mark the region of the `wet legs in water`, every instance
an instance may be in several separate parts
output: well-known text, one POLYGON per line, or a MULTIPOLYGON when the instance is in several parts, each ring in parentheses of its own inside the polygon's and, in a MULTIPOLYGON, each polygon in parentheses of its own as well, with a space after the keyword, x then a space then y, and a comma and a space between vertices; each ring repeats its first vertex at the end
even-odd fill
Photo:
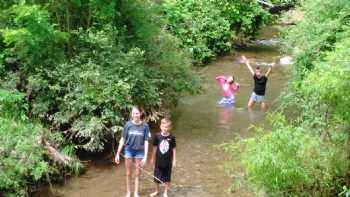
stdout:
MULTIPOLYGON (((251 111, 255 103, 255 102, 251 97, 248 102, 248 110, 251 111)), ((264 100, 262 103, 261 101, 261 111, 266 112, 267 110, 267 105, 264 100)))
POLYGON ((132 171, 131 173, 132 163, 132 159, 125 159, 126 175, 126 189, 127 191, 125 197, 130 197, 131 193, 130 182, 131 182, 131 178, 132 176, 131 175, 132 171))
MULTIPOLYGON (((164 190, 163 197, 168 197, 168 192, 170 188, 170 184, 171 183, 167 182, 165 183, 164 184, 164 190)), ((151 193, 150 195, 151 197, 156 196, 159 194, 160 190, 160 185, 157 183, 155 184, 156 186, 155 192, 151 193)))
MULTIPOLYGON (((131 187, 132 169, 133 166, 132 161, 133 163, 132 159, 125 159, 126 173, 126 191, 127 189, 126 196, 124 197, 130 197, 131 195, 131 187)), ((138 193, 139 183, 140 170, 141 164, 141 159, 135 159, 136 164, 135 173, 135 184, 134 193, 134 197, 139 197, 138 193)))

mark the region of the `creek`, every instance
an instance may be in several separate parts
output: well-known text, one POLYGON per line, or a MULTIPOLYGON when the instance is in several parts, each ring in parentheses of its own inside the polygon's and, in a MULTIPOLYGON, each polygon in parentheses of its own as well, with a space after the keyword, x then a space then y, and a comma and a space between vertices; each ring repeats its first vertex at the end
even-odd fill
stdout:
MULTIPOLYGON (((236 50, 234 54, 221 57, 204 67, 196 70, 202 78, 203 93, 195 96, 186 96, 181 99, 178 106, 172 110, 172 116, 174 128, 173 133, 177 139, 177 166, 173 171, 173 188, 169 196, 178 197, 199 197, 256 196, 249 189, 243 187, 233 193, 226 192, 234 180, 225 173, 224 164, 228 157, 219 146, 224 143, 231 143, 238 136, 244 138, 254 135, 253 125, 269 127, 266 117, 266 113, 260 112, 260 106, 256 105, 253 111, 248 111, 246 106, 253 89, 253 78, 245 65, 239 62, 241 55, 245 55, 251 62, 258 62, 263 65, 272 62, 276 62, 268 81, 266 97, 270 110, 274 110, 278 105, 277 99, 286 85, 289 75, 289 68, 280 64, 281 54, 278 39, 278 31, 276 27, 270 26, 261 30, 256 42, 252 43, 247 47, 236 50), (241 85, 240 90, 236 95, 235 108, 227 108, 219 107, 217 103, 221 97, 221 92, 215 80, 216 75, 231 75, 234 74, 236 81, 241 85)), ((46 187, 34 196, 41 197, 59 196, 70 197, 122 197, 125 193, 125 171, 123 163, 117 167, 109 161, 96 161, 88 164, 86 174, 68 179, 64 185, 53 185, 54 194, 46 187)), ((141 177, 140 195, 146 197, 151 193, 154 187, 152 178, 144 172, 141 177)), ((145 169, 148 173, 152 171, 149 164, 145 169)), ((160 129, 152 129, 152 134, 160 129)), ((262 66, 265 72, 266 67, 262 66)))

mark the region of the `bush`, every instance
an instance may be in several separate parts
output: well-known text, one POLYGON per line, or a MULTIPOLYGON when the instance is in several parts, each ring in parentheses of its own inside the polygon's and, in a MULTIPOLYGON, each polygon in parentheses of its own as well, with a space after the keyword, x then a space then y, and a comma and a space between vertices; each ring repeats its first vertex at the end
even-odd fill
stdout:
POLYGON ((5 196, 25 196, 26 192, 26 185, 28 181, 33 180, 38 181, 48 173, 49 169, 49 164, 45 161, 43 159, 44 152, 42 147, 37 142, 42 129, 40 125, 30 122, 23 112, 25 105, 23 105, 23 94, 8 91, 0 89, 0 109, 2 113, 0 117, 0 170, 0 189, 5 196))
MULTIPOLYGON (((46 181, 51 176, 57 174, 60 167, 53 162, 53 159, 44 147, 42 140, 49 141, 54 144, 63 139, 60 136, 56 137, 43 128, 41 124, 28 118, 25 113, 27 106, 24 101, 24 95, 15 91, 9 91, 4 89, 0 89, 0 108, 1 112, 0 119, 0 188, 0 194, 4 196, 27 196, 30 189, 28 185, 41 181, 46 181)), ((64 151, 73 146, 65 141, 64 145, 57 147, 62 149, 63 154, 70 157, 71 161, 69 163, 67 170, 76 173, 80 172, 81 166, 80 162, 77 161, 74 151, 64 151)))
POLYGON ((336 42, 343 37, 343 33, 349 26, 350 20, 349 16, 350 10, 350 2, 345 0, 318 0, 314 1, 303 1, 302 8, 305 14, 304 19, 294 27, 292 27, 285 32, 287 33, 286 40, 286 45, 290 49, 294 51, 295 63, 296 77, 303 77, 303 71, 312 69, 315 66, 311 63, 320 59, 324 56, 324 52, 333 50, 336 42))
POLYGON ((237 145, 228 145, 225 150, 236 154, 240 152, 239 156, 234 158, 235 161, 240 160, 244 167, 248 184, 252 184, 258 189, 263 189, 269 194, 273 196, 329 196, 339 189, 344 180, 339 178, 344 176, 350 163, 347 159, 347 154, 345 150, 349 147, 345 144, 349 137, 345 133, 339 134, 332 134, 332 136, 338 135, 333 141, 325 140, 312 132, 311 128, 296 127, 283 123, 283 115, 278 118, 274 117, 277 122, 272 132, 261 131, 256 137, 243 140, 237 145))
POLYGON ((223 1, 213 0, 209 1, 203 0, 190 0, 180 1, 168 0, 163 2, 164 11, 167 19, 166 27, 178 38, 182 41, 182 47, 190 52, 197 63, 202 63, 207 61, 219 54, 227 52, 231 49, 233 44, 239 33, 250 35, 254 34, 260 26, 266 22, 268 14, 260 7, 256 1, 237 1, 227 0, 223 1))

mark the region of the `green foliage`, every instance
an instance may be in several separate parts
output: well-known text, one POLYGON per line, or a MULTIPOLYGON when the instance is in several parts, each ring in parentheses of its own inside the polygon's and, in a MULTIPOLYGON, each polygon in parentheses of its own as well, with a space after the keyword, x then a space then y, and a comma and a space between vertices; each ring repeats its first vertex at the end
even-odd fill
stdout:
MULTIPOLYGON (((306 74, 305 78, 301 83, 302 85, 297 89, 295 91, 302 96, 308 107, 314 108, 315 114, 306 114, 304 115, 310 117, 324 116, 324 122, 334 121, 337 123, 341 123, 350 124, 350 100, 349 102, 350 94, 349 92, 350 68, 349 64, 350 60, 349 55, 350 41, 349 37, 350 35, 350 31, 348 31, 342 35, 346 38, 341 40, 334 46, 334 51, 325 53, 325 56, 322 61, 313 62, 314 67, 313 71, 306 74)), ((308 112, 312 110, 304 110, 308 112)))
POLYGON ((27 117, 23 114, 23 95, 15 92, 11 92, 1 89, 0 92, 0 110, 3 112, 0 117, 0 159, 0 190, 6 195, 13 194, 17 196, 25 196, 26 192, 25 190, 27 182, 31 179, 35 181, 40 180, 49 170, 49 166, 47 162, 43 160, 43 150, 37 139, 42 129, 39 124, 31 123, 27 117))
POLYGON ((343 191, 341 193, 340 192, 338 196, 343 197, 341 196, 348 197, 350 196, 350 189, 345 186, 343 186, 343 191))
POLYGON ((333 50, 336 42, 343 37, 343 32, 348 28, 350 20, 349 14, 350 12, 350 2, 345 0, 317 0, 315 1, 306 1, 302 4, 302 8, 305 14, 304 19, 294 27, 286 31, 287 32, 286 45, 293 49, 295 58, 295 66, 297 77, 302 76, 304 70, 312 69, 315 66, 311 63, 324 57, 324 52, 333 50))
POLYGON ((267 20, 267 13, 258 5, 256 1, 239 1, 227 0, 223 1, 213 0, 190 0, 180 1, 168 0, 163 2, 163 8, 167 18, 167 28, 177 37, 182 41, 182 47, 188 49, 196 61, 200 63, 207 61, 219 54, 229 51, 232 47, 233 42, 239 33, 251 35, 267 20))
POLYGON ((170 30, 174 35, 182 40, 183 46, 184 48, 188 49, 195 59, 199 61, 205 61, 215 56, 216 53, 225 52, 229 51, 231 47, 231 40, 233 36, 230 30, 230 26, 229 22, 220 16, 220 10, 216 9, 213 3, 209 1, 174 1, 170 0, 164 2, 163 6, 167 16, 170 30))
MULTIPOLYGON (((347 153, 343 150, 347 148, 346 141, 348 136, 343 133, 335 139, 330 141, 325 141, 317 135, 312 134, 311 128, 296 127, 288 124, 284 119, 282 114, 277 117, 273 117, 275 120, 273 132, 266 133, 262 130, 256 137, 243 140, 238 144, 226 146, 227 151, 238 154, 246 173, 248 183, 255 185, 258 189, 264 189, 273 196, 320 196, 324 195, 328 196, 337 190, 342 180, 335 179, 344 175, 350 163, 347 160, 347 153)), ((237 155, 233 160, 237 160, 237 155)))
POLYGON ((31 6, 23 5, 14 5, 8 11, 10 15, 8 20, 10 24, 12 24, 11 28, 5 27, 7 28, 0 29, 0 33, 2 34, 5 45, 6 43, 5 55, 9 57, 14 58, 16 62, 20 62, 18 69, 24 70, 27 72, 32 72, 38 69, 42 69, 46 66, 51 66, 62 58, 63 54, 62 50, 60 50, 59 45, 62 47, 64 42, 67 38, 66 34, 54 29, 54 25, 50 24, 49 19, 49 15, 47 11, 36 5, 31 6))
MULTIPOLYGON (((50 158, 43 146, 41 141, 44 137, 53 142, 57 141, 52 134, 48 132, 36 121, 31 120, 24 114, 27 107, 24 101, 24 94, 14 91, 9 91, 4 89, 0 89, 0 108, 1 112, 0 116, 0 190, 2 195, 7 196, 26 196, 28 191, 27 184, 44 180, 55 171, 56 166, 46 158, 50 158)), ((72 145, 66 144, 62 152, 65 155, 70 156, 72 160, 69 167, 71 169, 76 173, 78 173, 82 167, 79 161, 77 161, 74 150, 72 145)))
POLYGON ((215 5, 217 9, 221 10, 221 15, 228 21, 230 25, 230 29, 235 31, 237 33, 242 33, 246 35, 253 35, 257 32, 260 27, 268 22, 270 16, 269 16, 268 12, 261 7, 256 0, 246 1, 248 0, 211 0, 215 5))
MULTIPOLYGON (((19 115, 23 111, 25 110, 25 105, 23 100, 24 96, 25 95, 16 91, 11 92, 7 90, 1 89, 0 90, 0 110, 2 113, 0 114, 4 117, 11 117, 19 115), (17 111, 19 113, 14 113, 17 111)), ((19 117, 17 118, 25 119, 26 118, 19 117)))

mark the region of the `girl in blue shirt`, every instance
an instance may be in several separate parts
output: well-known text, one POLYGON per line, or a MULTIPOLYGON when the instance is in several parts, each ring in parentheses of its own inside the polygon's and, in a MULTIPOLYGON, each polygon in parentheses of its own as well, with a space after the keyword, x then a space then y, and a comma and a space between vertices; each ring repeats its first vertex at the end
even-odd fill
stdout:
POLYGON ((131 120, 126 123, 123 130, 122 136, 119 142, 117 153, 115 159, 116 164, 120 164, 120 153, 125 145, 124 152, 126 171, 126 188, 127 192, 125 197, 131 197, 130 181, 131 183, 132 168, 133 160, 135 160, 135 182, 134 197, 139 197, 138 191, 139 187, 139 183, 140 171, 142 167, 146 164, 147 160, 147 154, 149 145, 148 141, 150 137, 150 132, 149 127, 147 123, 143 121, 143 110, 138 107, 133 107, 131 113, 131 120))

